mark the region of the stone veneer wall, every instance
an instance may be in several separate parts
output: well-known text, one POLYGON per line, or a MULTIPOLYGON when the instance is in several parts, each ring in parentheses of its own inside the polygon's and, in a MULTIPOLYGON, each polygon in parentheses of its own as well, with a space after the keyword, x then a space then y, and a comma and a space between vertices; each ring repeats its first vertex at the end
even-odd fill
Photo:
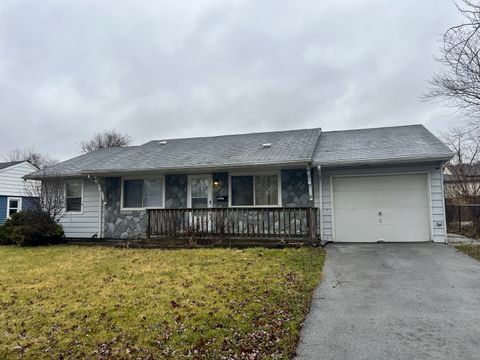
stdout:
MULTIPOLYGON (((121 177, 107 177, 105 180, 105 195, 106 203, 104 213, 104 238, 110 238, 133 239, 140 238, 144 238, 146 234, 146 211, 142 210, 121 210, 121 177)), ((282 206, 289 207, 305 207, 313 205, 309 200, 307 174, 305 169, 281 170, 282 196, 282 206)), ((187 208, 187 175, 165 175, 165 208, 187 208)), ((220 182, 220 186, 213 189, 213 206, 219 208, 224 208, 228 207, 228 201, 222 202, 217 202, 217 196, 228 196, 228 173, 215 173, 212 177, 220 182)))
POLYGON ((282 205, 286 207, 307 207, 312 205, 309 199, 309 195, 307 174, 306 169, 295 169, 291 170, 281 170, 282 196, 282 205))
POLYGON ((107 238, 136 239, 141 238, 145 238, 146 224, 146 211, 142 210, 121 210, 121 177, 107 177, 105 180, 105 197, 106 203, 104 213, 104 237, 107 238))
POLYGON ((165 175, 165 208, 176 209, 183 208, 187 208, 187 175, 165 175))
POLYGON ((213 177, 214 182, 215 180, 219 181, 219 186, 217 187, 213 186, 213 207, 216 208, 227 208, 228 206, 228 173, 224 172, 226 173, 215 173, 214 172, 213 177), (221 196, 225 198, 227 200, 223 201, 217 201, 217 196, 221 196))

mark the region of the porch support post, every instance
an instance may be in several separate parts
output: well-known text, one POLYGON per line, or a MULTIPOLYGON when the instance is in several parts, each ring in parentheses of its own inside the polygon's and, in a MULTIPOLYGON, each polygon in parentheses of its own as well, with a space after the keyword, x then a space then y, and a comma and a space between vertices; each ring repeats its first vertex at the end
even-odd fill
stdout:
POLYGON ((147 241, 150 240, 151 234, 151 212, 148 208, 147 211, 147 222, 146 235, 146 239, 147 241))

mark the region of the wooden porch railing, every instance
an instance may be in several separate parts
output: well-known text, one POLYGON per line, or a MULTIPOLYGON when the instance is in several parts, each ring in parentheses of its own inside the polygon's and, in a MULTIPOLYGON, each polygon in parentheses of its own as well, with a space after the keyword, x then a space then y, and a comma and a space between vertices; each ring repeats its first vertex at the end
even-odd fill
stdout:
POLYGON ((266 238, 285 239, 296 238, 311 241, 317 240, 317 209, 308 207, 289 208, 285 207, 273 208, 213 208, 191 209, 147 209, 147 238, 170 237, 209 237, 232 238, 266 238))

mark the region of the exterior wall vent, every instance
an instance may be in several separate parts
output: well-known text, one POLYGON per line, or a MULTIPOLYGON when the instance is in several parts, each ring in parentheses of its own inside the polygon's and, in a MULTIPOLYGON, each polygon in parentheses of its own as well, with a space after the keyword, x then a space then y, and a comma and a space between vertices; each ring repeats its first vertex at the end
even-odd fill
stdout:
POLYGON ((167 141, 165 140, 161 140, 163 141, 159 141, 158 144, 161 145, 166 145, 167 143, 167 141))
POLYGON ((271 148, 272 144, 271 146, 271 143, 263 143, 262 146, 262 148, 271 148))

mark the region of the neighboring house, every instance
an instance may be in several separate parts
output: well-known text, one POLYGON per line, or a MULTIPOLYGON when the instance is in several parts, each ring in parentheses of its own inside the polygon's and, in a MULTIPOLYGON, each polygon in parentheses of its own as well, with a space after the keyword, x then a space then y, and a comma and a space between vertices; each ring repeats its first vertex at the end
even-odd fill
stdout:
POLYGON ((33 171, 37 171, 38 169, 27 161, 19 161, 15 162, 8 162, 0 163, 0 225, 4 223, 12 214, 23 210, 27 210, 33 208, 34 204, 32 199, 27 192, 26 183, 23 177, 33 171))
POLYGON ((442 173, 442 165, 452 157, 452 152, 437 138, 421 125, 325 132, 318 128, 297 130, 183 139, 167 139, 155 140, 139 146, 99 150, 30 174, 27 178, 47 181, 50 176, 64 176, 66 185, 66 212, 61 222, 68 237, 136 238, 157 235, 188 235, 194 233, 216 234, 257 238, 261 236, 284 238, 309 234, 327 241, 348 242, 405 241, 446 241, 445 214, 442 173))
POLYGON ((447 203, 478 203, 480 200, 480 164, 450 164, 444 167, 444 173, 445 195, 447 203))

